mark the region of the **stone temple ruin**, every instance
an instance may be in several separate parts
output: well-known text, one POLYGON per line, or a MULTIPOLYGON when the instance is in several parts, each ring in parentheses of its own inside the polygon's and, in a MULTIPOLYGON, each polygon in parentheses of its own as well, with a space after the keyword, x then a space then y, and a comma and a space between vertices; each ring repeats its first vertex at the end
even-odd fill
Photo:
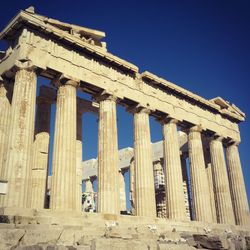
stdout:
POLYGON ((108 52, 104 39, 105 33, 100 31, 61 22, 35 13, 34 8, 30 7, 24 11, 20 11, 9 23, 0 34, 0 39, 6 41, 8 45, 7 50, 0 53, 0 224, 0 249, 82 249, 86 250, 115 249, 218 249, 250 249, 250 237, 249 209, 238 148, 241 139, 238 124, 245 120, 245 115, 239 108, 219 97, 207 100, 149 72, 140 73, 136 66, 108 52), (91 112, 98 115, 98 160, 92 169, 90 163, 82 163, 82 152, 81 117, 84 112, 91 112), (117 141, 116 106, 121 105, 134 116, 134 147, 123 160, 124 165, 120 165, 117 141), (91 191, 93 178, 98 178, 96 213, 82 212, 82 181, 85 181, 86 189, 91 191), (149 122, 150 115, 162 125, 163 140, 157 156, 157 152, 152 153, 149 122), (56 104, 56 112, 53 147, 52 176, 48 179, 48 159, 50 143, 50 121, 52 104, 56 104), (123 170, 129 169, 132 210, 131 215, 121 214, 125 207, 123 170), (52 81, 50 86, 42 85, 38 87, 37 80, 39 75, 52 81), (92 96, 94 102, 77 97, 77 90, 92 96), (49 200, 47 194, 47 187, 50 182, 49 200))

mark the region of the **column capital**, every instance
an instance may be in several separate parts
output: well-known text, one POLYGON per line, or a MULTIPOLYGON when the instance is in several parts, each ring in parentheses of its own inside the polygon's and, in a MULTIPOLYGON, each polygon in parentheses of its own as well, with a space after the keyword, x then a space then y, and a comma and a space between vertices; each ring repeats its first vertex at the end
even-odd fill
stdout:
POLYGON ((189 132, 197 132, 201 133, 203 130, 202 126, 200 125, 195 125, 189 128, 189 132))
POLYGON ((72 86, 76 88, 78 88, 80 84, 80 80, 75 78, 73 78, 64 74, 60 74, 57 78, 52 81, 54 85, 58 87, 62 85, 68 85, 72 86))
POLYGON ((93 96, 93 98, 96 102, 100 102, 106 100, 108 100, 116 102, 118 101, 118 97, 111 93, 108 93, 108 92, 104 90, 103 92, 96 94, 98 95, 93 96))
POLYGON ((179 120, 168 115, 164 116, 158 119, 158 120, 162 125, 166 124, 170 124, 168 123, 172 124, 176 124, 176 126, 179 122, 179 120))
POLYGON ((151 110, 147 107, 144 106, 140 104, 137 104, 137 105, 127 108, 127 111, 133 114, 138 113, 142 113, 149 114, 153 111, 151 110))
POLYGON ((239 146, 240 142, 241 141, 236 141, 232 139, 230 139, 226 144, 227 147, 232 146, 239 146))
POLYGON ((224 137, 218 134, 214 134, 213 136, 212 134, 211 140, 213 140, 221 142, 224 140, 224 137))
POLYGON ((34 63, 30 60, 25 61, 21 61, 17 60, 15 63, 15 68, 18 70, 36 71, 36 70, 38 67, 34 65, 34 63))

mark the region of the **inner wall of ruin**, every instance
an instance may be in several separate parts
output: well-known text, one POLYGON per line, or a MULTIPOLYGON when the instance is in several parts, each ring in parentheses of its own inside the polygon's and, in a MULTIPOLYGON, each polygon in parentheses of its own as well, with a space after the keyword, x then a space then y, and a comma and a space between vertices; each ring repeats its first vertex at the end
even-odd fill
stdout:
POLYGON ((21 11, 1 33, 0 38, 8 42, 9 48, 1 54, 0 69, 0 172, 1 184, 0 207, 9 207, 42 209, 47 208, 52 211, 77 211, 88 210, 87 206, 82 206, 82 181, 85 181, 85 193, 96 202, 94 210, 98 213, 118 215, 127 211, 126 202, 124 172, 129 171, 131 215, 152 218, 159 217, 177 221, 194 221, 245 226, 249 225, 249 209, 238 147, 240 140, 239 123, 245 120, 244 113, 220 97, 207 100, 149 72, 140 73, 136 66, 108 52, 101 39, 106 35, 101 32, 54 21, 27 11, 21 11), (98 115, 98 159, 82 163, 82 130, 81 117, 86 111, 98 115), (119 152, 117 142, 117 105, 122 105, 133 117, 134 147, 119 152), (52 164, 52 176, 48 179, 48 157, 49 153, 51 108, 52 103, 56 105, 56 110, 52 164), (154 117, 162 127, 162 142, 151 145, 149 117, 154 117), (38 91, 37 82, 38 75, 51 80, 51 86, 41 86, 38 91), (77 97, 77 90, 92 95, 93 102, 77 97), (93 190, 93 179, 98 179, 97 195, 93 190))

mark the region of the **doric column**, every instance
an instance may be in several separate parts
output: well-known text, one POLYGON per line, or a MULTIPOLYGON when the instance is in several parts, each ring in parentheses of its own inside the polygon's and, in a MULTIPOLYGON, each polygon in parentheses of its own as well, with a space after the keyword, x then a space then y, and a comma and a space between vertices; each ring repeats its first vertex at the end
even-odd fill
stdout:
POLYGON ((118 177, 118 149, 117 134, 116 101, 116 97, 109 95, 104 95, 99 97, 99 101, 100 105, 99 110, 99 118, 98 141, 98 192, 97 199, 98 197, 97 208, 98 212, 105 213, 116 214, 120 214, 119 184, 118 177))
POLYGON ((136 215, 141 216, 156 217, 156 206, 154 186, 153 166, 152 159, 152 153, 149 120, 149 110, 144 108, 140 108, 134 112, 134 147, 135 169, 135 209, 136 215))
POLYGON ((52 183, 50 204, 50 208, 54 210, 76 210, 76 88, 79 84, 75 81, 71 80, 67 80, 59 86, 57 97, 56 118, 55 124, 54 145, 53 151, 52 174, 52 183))
POLYGON ((180 220, 187 220, 186 215, 185 202, 184 198, 182 173, 180 157, 180 152, 178 139, 177 126, 177 121, 173 119, 163 122, 163 132, 164 164, 166 183, 166 201, 168 217, 169 219, 180 220))
POLYGON ((229 184, 227 173, 223 147, 222 141, 223 137, 216 137, 210 141, 210 152, 211 156, 212 170, 214 182, 214 189, 215 193, 216 203, 217 218, 219 223, 231 224, 235 223, 232 204, 230 193, 229 184))
POLYGON ((31 186, 30 204, 31 208, 44 208, 45 206, 47 185, 48 161, 49 146, 50 130, 50 126, 51 104, 52 100, 40 96, 37 99, 36 127, 35 140, 33 144, 32 162, 31 179, 31 186))
POLYGON ((126 208, 126 197, 125 182, 124 175, 122 171, 122 169, 120 169, 119 172, 119 179, 120 195, 120 211, 124 211, 128 210, 126 208))
POLYGON ((186 214, 187 220, 190 220, 191 218, 191 208, 190 196, 189 189, 190 191, 188 176, 187 171, 186 156, 182 151, 181 160, 182 173, 183 179, 183 189, 185 202, 186 214))
MULTIPOLYGON (((10 101, 8 97, 8 91, 6 87, 6 85, 2 78, 0 76, 0 181, 7 181, 7 177, 5 175, 6 172, 4 168, 4 163, 6 159, 7 148, 7 144, 9 133, 9 128, 10 114, 11 106, 10 101)), ((5 194, 1 195, 0 193, 0 206, 4 206, 3 201, 5 194)))
POLYGON ((8 192, 5 198, 5 206, 22 207, 28 207, 28 195, 30 195, 28 187, 31 170, 32 147, 34 135, 35 108, 36 106, 36 93, 37 77, 33 67, 28 63, 19 64, 19 68, 16 73, 11 108, 11 114, 9 126, 9 136, 7 149, 6 162, 4 167, 6 171, 3 175, 7 177, 8 183, 8 192))
POLYGON ((246 191, 244 181, 239 153, 237 144, 233 143, 227 147, 226 152, 228 167, 228 173, 231 192, 232 197, 232 201, 234 209, 236 222, 237 225, 248 225, 250 224, 249 215, 249 208, 246 191))
POLYGON ((188 135, 188 146, 189 150, 190 170, 191 181, 192 193, 192 204, 194 219, 198 221, 208 222, 212 222, 212 214, 211 210, 210 197, 208 183, 206 174, 204 156, 203 151, 203 147, 201 137, 201 133, 202 129, 197 126, 190 128, 188 135))
POLYGON ((81 211, 82 209, 82 179, 83 175, 82 164, 82 141, 78 140, 76 140, 76 210, 81 211))
POLYGON ((132 215, 136 215, 135 208, 135 168, 134 159, 133 157, 131 163, 130 161, 129 175, 130 191, 129 197, 131 206, 131 211, 132 215))
MULTIPOLYGON (((212 172, 212 166, 211 161, 210 152, 209 148, 205 147, 204 149, 204 153, 206 168, 206 173, 208 181, 209 192, 210 196, 210 202, 211 206, 212 220, 214 223, 217 223, 216 207, 215 204, 214 185, 214 184, 212 172)), ((205 144, 207 146, 208 146, 206 142, 205 144)))

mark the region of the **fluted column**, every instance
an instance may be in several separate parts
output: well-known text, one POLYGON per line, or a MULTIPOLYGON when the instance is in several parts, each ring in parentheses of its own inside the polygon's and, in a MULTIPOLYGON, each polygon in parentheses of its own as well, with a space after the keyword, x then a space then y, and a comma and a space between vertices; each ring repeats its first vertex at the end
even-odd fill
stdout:
POLYGON ((166 183, 166 202, 168 217, 169 219, 180 220, 186 220, 186 213, 184 196, 183 187, 182 168, 181 170, 180 152, 178 139, 177 126, 177 120, 172 119, 163 123, 163 137, 164 159, 164 164, 166 183))
POLYGON ((226 152, 227 159, 228 165, 228 173, 231 192, 232 197, 232 201, 234 209, 236 222, 237 225, 250 225, 249 211, 249 207, 247 197, 244 181, 241 164, 238 148, 237 144, 233 143, 227 147, 226 152))
POLYGON ((82 179, 83 175, 82 164, 82 141, 78 140, 76 140, 76 209, 79 211, 83 210, 82 209, 82 179))
POLYGON ((212 216, 209 190, 205 167, 205 163, 203 151, 203 147, 201 137, 201 128, 195 126, 190 129, 188 135, 188 146, 189 150, 190 168, 191 183, 192 191, 192 204, 194 219, 198 221, 208 222, 212 222, 212 216))
MULTIPOLYGON (((0 76, 0 180, 3 181, 7 181, 7 177, 3 175, 6 171, 4 169, 4 163, 6 159, 7 147, 8 138, 9 132, 9 128, 10 114, 11 106, 10 101, 8 97, 8 89, 7 91, 6 85, 2 78, 0 76)), ((5 194, 1 195, 0 193, 0 206, 4 206, 3 201, 5 194)))
POLYGON ((100 104, 99 111, 99 118, 98 141, 98 196, 97 208, 98 212, 104 213, 119 214, 120 212, 119 184, 118 177, 118 145, 117 138, 116 103, 116 98, 112 96, 101 96, 99 100, 100 104))
POLYGON ((5 170, 3 175, 7 177, 8 183, 8 191, 4 202, 5 206, 24 207, 28 207, 28 195, 30 195, 28 188, 29 180, 31 172, 32 148, 34 133, 35 110, 36 104, 36 83, 37 77, 33 67, 28 62, 23 64, 19 64, 20 67, 16 73, 12 101, 10 122, 9 125, 9 136, 7 149, 6 162, 4 166, 5 170))
POLYGON ((32 162, 31 179, 31 185, 30 206, 33 208, 43 208, 45 207, 47 184, 48 162, 49 147, 50 129, 51 100, 41 97, 40 96, 37 100, 36 129, 36 133, 35 140, 33 144, 32 162))
POLYGON ((215 138, 210 141, 210 152, 211 156, 212 170, 214 182, 214 189, 215 193, 216 203, 217 218, 219 223, 231 224, 235 223, 233 211, 232 202, 230 194, 229 183, 227 173, 223 147, 222 140, 224 138, 218 137, 215 138))
MULTIPOLYGON (((209 192, 210 196, 210 202, 211 206, 212 220, 214 223, 217 223, 216 207, 215 204, 214 185, 214 184, 212 172, 212 166, 211 161, 210 152, 209 148, 205 147, 204 149, 204 153, 206 168, 206 173, 208 181, 209 192)), ((205 145, 207 145, 208 146, 206 142, 205 145)))
POLYGON ((156 217, 156 206, 154 186, 153 166, 152 159, 152 153, 150 132, 149 119, 149 110, 145 109, 141 109, 134 112, 134 147, 135 169, 135 209, 136 215, 141 216, 156 217))
POLYGON ((56 118, 55 124, 54 145, 53 151, 52 174, 52 184, 51 193, 50 208, 54 210, 76 210, 76 88, 78 85, 78 83, 72 80, 66 80, 65 84, 59 86, 57 97, 56 118))
POLYGON ((129 196, 131 207, 131 211, 132 215, 136 215, 135 208, 135 170, 134 157, 130 163, 129 176, 130 192, 129 196))
POLYGON ((126 208, 126 197, 125 182, 124 175, 121 169, 119 171, 119 179, 120 195, 120 211, 124 211, 128 210, 126 208))
POLYGON ((188 176, 187 171, 186 156, 185 156, 182 151, 181 160, 182 173, 183 179, 183 189, 185 202, 186 214, 187 220, 190 220, 191 218, 191 211, 190 196, 189 189, 190 191, 188 176))

